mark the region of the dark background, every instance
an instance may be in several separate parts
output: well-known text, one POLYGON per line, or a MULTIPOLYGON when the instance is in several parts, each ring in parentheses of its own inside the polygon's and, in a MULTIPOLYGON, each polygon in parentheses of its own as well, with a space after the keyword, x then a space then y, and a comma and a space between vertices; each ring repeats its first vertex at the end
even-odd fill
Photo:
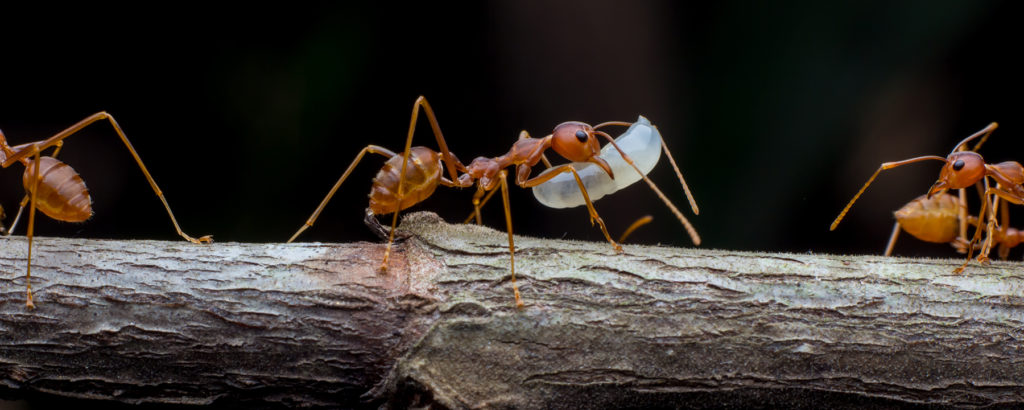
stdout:
MULTIPOLYGON (((1003 124, 981 153, 994 162, 1020 158, 1022 121, 1017 121, 1022 82, 1018 64, 1020 3, 987 1, 931 2, 645 2, 611 1, 527 2, 505 1, 443 6, 431 4, 300 4, 212 10, 186 5, 166 7, 0 10, 0 126, 12 144, 42 139, 97 111, 106 110, 118 119, 168 198, 184 229, 192 235, 214 234, 217 241, 284 242, 300 226, 360 149, 370 143, 401 150, 413 100, 422 93, 432 103, 451 149, 467 163, 474 157, 503 155, 522 129, 542 137, 561 121, 633 120, 642 113, 659 126, 704 212, 693 217, 665 160, 651 175, 695 224, 709 248, 805 252, 880 253, 892 226, 891 212, 925 191, 936 178, 940 164, 929 162, 890 171, 879 178, 836 232, 827 231, 831 220, 881 162, 928 154, 946 155, 956 142, 994 120, 1003 124)), ((97 124, 69 139, 61 157, 83 175, 93 195, 95 216, 81 225, 38 220, 40 236, 177 239, 161 206, 108 124, 97 124)), ((657 222, 641 230, 630 242, 692 246, 681 227, 645 185, 639 184, 596 203, 615 235, 641 214, 651 213, 657 222)), ((370 155, 301 241, 376 240, 361 222, 371 179, 383 161, 370 155)), ((528 190, 512 188, 513 219, 517 234, 602 241, 583 209, 553 210, 539 205, 528 190)), ((441 189, 414 210, 430 210, 455 223, 469 213, 472 190, 441 189)), ((23 193, 20 164, 0 172, 0 203, 12 214, 23 193)), ((906 236, 896 252, 906 255, 956 256, 946 245, 920 244, 906 236)), ((504 227, 500 203, 486 208, 487 225, 504 227)), ((422 126, 414 143, 437 148, 427 126, 422 126)))
MULTIPOLYGON (((464 160, 503 154, 523 128, 541 137, 562 121, 634 120, 641 113, 660 126, 704 212, 691 218, 709 248, 800 252, 881 253, 892 225, 891 212, 927 190, 938 174, 939 163, 929 162, 889 171, 879 178, 836 232, 827 231, 832 219, 880 163, 925 154, 945 155, 957 141, 995 120, 1003 124, 982 152, 991 162, 1022 158, 1021 90, 1019 1, 704 2, 579 0, 554 3, 535 1, 470 2, 458 5, 301 3, 216 10, 182 3, 116 8, 99 5, 68 9, 50 5, 31 10, 0 5, 0 125, 12 145, 42 139, 99 110, 110 111, 119 121, 166 194, 184 229, 192 235, 214 234, 218 241, 281 242, 295 232, 360 149, 370 143, 401 150, 413 99, 425 94, 435 109, 450 147, 464 160)), ((36 232, 49 237, 177 239, 159 202, 108 124, 97 124, 69 139, 61 157, 83 175, 93 195, 95 216, 82 225, 39 219, 36 232)), ((596 203, 615 235, 641 214, 651 213, 658 221, 637 233, 630 242, 692 246, 679 224, 647 188, 640 184, 596 203)), ((361 166, 302 241, 376 240, 361 222, 371 179, 382 162, 374 156, 361 166)), ((512 188, 513 219, 517 234, 602 241, 583 209, 557 210, 541 207, 528 190, 512 188)), ((441 189, 414 210, 431 210, 456 223, 469 212, 472 190, 441 189)), ((0 203, 12 214, 23 194, 20 164, 0 172, 0 203)), ((949 247, 904 238, 897 254, 957 257, 949 247)), ((651 175, 688 216, 684 197, 664 160, 651 175)), ((502 228, 500 204, 486 209, 487 225, 502 228)), ((416 143, 436 147, 427 127, 420 127, 416 143)))

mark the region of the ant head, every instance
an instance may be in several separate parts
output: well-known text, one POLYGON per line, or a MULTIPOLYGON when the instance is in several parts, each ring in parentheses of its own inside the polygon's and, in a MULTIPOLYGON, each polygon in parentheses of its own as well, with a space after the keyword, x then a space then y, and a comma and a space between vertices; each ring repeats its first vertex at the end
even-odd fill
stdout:
POLYGON ((944 189, 957 189, 966 188, 980 181, 986 175, 985 162, 981 155, 971 151, 959 151, 951 154, 946 159, 946 163, 942 169, 938 180, 929 191, 929 196, 944 189))
POLYGON ((552 133, 551 148, 567 160, 578 162, 592 162, 601 167, 610 177, 614 178, 613 172, 607 162, 599 157, 600 151, 600 142, 594 134, 594 128, 588 124, 580 122, 570 121, 557 125, 552 133))

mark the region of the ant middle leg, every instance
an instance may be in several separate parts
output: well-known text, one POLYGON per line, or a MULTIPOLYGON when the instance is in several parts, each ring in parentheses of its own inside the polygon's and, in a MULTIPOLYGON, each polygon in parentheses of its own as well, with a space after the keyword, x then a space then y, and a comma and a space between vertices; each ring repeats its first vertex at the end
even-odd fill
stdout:
POLYGON ((524 304, 521 298, 516 280, 514 257, 515 250, 512 223, 510 209, 509 197, 507 179, 507 171, 501 170, 499 174, 502 197, 507 228, 509 246, 511 282, 513 287, 515 301, 517 309, 523 309, 524 304))

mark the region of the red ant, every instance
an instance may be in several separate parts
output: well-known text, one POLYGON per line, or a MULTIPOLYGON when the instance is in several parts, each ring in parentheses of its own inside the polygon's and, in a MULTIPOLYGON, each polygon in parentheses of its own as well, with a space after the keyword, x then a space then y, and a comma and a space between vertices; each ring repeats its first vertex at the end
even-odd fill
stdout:
MULTIPOLYGON (((983 129, 959 142, 947 157, 931 156, 923 156, 900 161, 883 163, 875 172, 841 212, 829 229, 834 230, 855 202, 881 171, 924 160, 939 160, 945 163, 937 180, 927 192, 927 197, 951 189, 963 189, 980 182, 984 187, 982 205, 979 215, 988 215, 988 221, 985 231, 989 233, 978 257, 980 262, 986 262, 992 245, 995 220, 994 211, 998 206, 998 197, 1017 204, 1024 204, 1024 168, 1017 161, 1008 161, 996 164, 986 164, 981 155, 973 151, 965 151, 960 148, 978 137, 982 138, 978 145, 982 144, 999 125, 993 122, 983 129), (990 187, 987 176, 996 181, 996 187, 990 187), (996 199, 989 199, 993 194, 996 199)), ((958 273, 962 272, 971 258, 975 243, 980 239, 981 229, 977 229, 973 237, 967 246, 967 261, 954 271, 958 273)))
POLYGON ((473 200, 478 215, 480 198, 500 187, 503 201, 508 235, 511 279, 517 308, 522 308, 523 304, 515 281, 513 232, 508 196, 507 167, 516 166, 516 184, 523 188, 537 186, 562 173, 572 173, 584 198, 592 223, 596 222, 607 240, 621 253, 622 248, 610 237, 603 221, 595 210, 580 176, 571 164, 560 165, 539 176, 530 178, 532 169, 541 159, 545 151, 550 148, 569 161, 594 163, 610 176, 614 177, 611 167, 600 156, 600 143, 597 135, 614 142, 609 135, 597 129, 607 125, 617 125, 621 123, 606 123, 593 126, 580 122, 565 122, 555 127, 553 133, 543 138, 530 138, 528 133, 523 131, 508 153, 494 158, 478 157, 466 166, 449 150, 433 112, 425 97, 421 96, 414 102, 404 150, 400 155, 380 146, 369 145, 362 149, 306 222, 287 242, 292 242, 306 229, 313 224, 326 205, 366 153, 378 154, 389 158, 373 180, 366 220, 371 227, 378 224, 374 216, 393 213, 392 221, 380 270, 386 271, 395 233, 399 212, 429 197, 438 185, 463 188, 477 185, 473 200), (421 107, 426 115, 441 152, 422 146, 412 147, 412 141, 421 107))
POLYGON ((21 201, 18 213, 7 234, 13 230, 25 206, 31 203, 27 230, 28 250, 26 274, 27 296, 26 307, 34 308, 30 279, 35 212, 37 208, 47 216, 56 220, 68 222, 85 222, 92 214, 90 195, 81 176, 68 165, 55 158, 62 146, 64 139, 76 133, 85 127, 97 121, 108 120, 132 155, 144 175, 163 204, 178 234, 188 241, 195 243, 208 243, 213 241, 209 235, 198 238, 192 238, 181 230, 162 192, 146 168, 141 159, 114 118, 105 112, 98 112, 45 140, 27 143, 12 147, 8 144, 5 135, 0 131, 0 164, 4 169, 20 161, 25 167, 23 183, 28 195, 21 201), (54 146, 56 148, 50 156, 41 156, 42 151, 54 146))

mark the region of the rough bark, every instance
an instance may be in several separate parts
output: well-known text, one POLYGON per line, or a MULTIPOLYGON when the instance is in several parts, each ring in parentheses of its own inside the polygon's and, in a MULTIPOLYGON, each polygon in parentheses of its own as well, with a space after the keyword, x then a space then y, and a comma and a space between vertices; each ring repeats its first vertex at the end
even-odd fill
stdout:
POLYGON ((382 244, 215 244, 203 247, 182 242, 88 240, 38 238, 33 268, 37 310, 24 308, 25 242, 18 237, 0 241, 0 382, 1 396, 18 397, 34 391, 135 403, 155 403, 325 406, 562 407, 670 407, 778 406, 817 408, 904 404, 972 406, 1024 406, 1024 277, 1020 263, 973 264, 963 276, 951 273, 960 260, 945 260, 802 254, 769 254, 629 245, 618 255, 606 244, 517 237, 516 270, 526 306, 521 312, 513 308, 505 233, 480 227, 446 224, 431 213, 409 214, 401 228, 413 236, 398 245, 388 273, 378 273, 382 244))

